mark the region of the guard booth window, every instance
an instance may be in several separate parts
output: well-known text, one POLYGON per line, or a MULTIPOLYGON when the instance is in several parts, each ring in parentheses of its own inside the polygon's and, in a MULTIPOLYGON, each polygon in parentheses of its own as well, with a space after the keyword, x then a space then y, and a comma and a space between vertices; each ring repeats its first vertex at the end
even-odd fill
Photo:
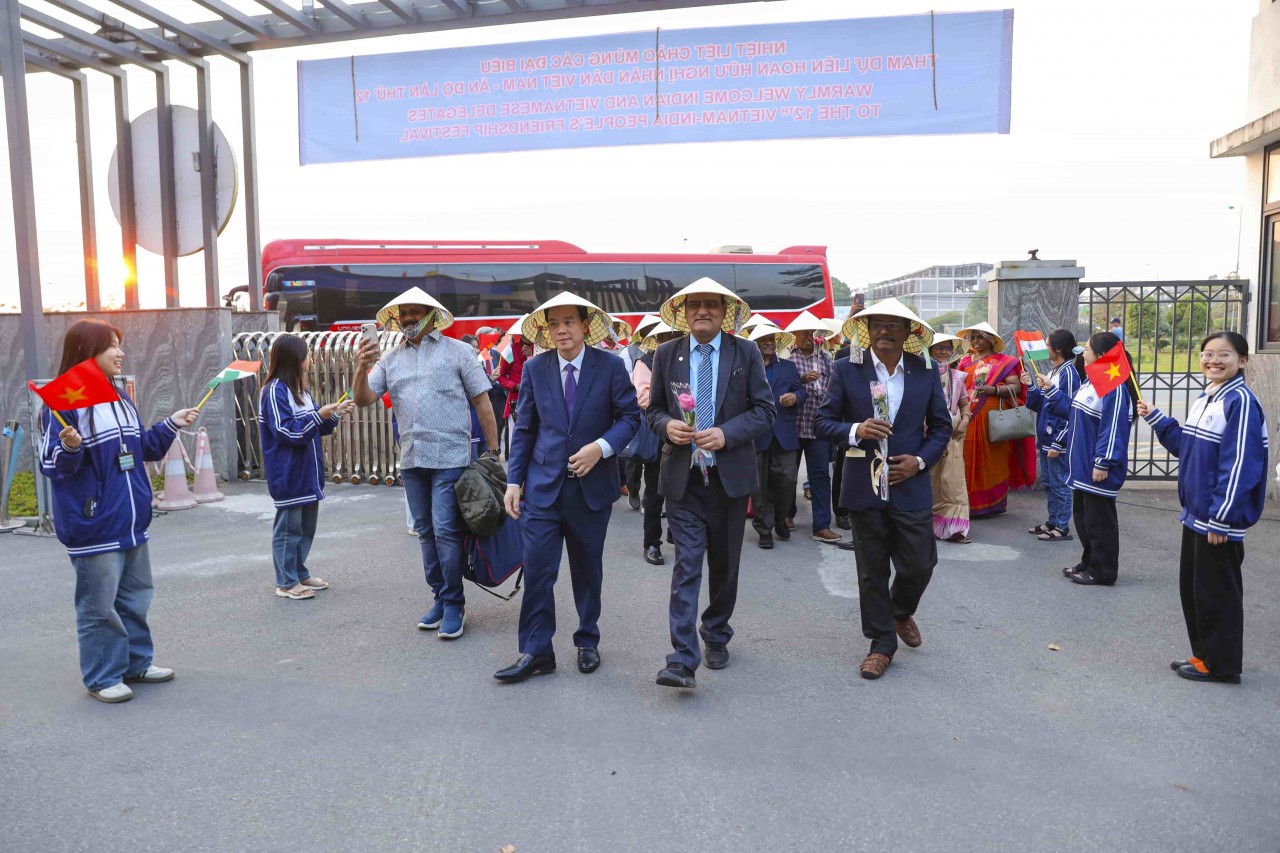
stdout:
POLYGON ((1264 161, 1264 179, 1263 238, 1262 243, 1263 267, 1260 279, 1261 292, 1258 338, 1258 350, 1280 351, 1280 144, 1268 149, 1264 161))

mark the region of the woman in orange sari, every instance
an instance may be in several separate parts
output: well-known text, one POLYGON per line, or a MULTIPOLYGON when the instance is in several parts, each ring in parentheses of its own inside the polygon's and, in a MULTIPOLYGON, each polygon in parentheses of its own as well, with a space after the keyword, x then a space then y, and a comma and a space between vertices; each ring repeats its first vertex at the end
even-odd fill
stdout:
POLYGON ((1025 392, 1019 379, 1020 363, 1016 357, 1003 354, 1004 341, 988 323, 980 323, 956 333, 968 342, 971 351, 956 366, 966 374, 966 390, 969 396, 972 419, 964 441, 965 471, 972 519, 1003 514, 1007 509, 1007 496, 1010 488, 1019 489, 1031 488, 1036 476, 1033 438, 994 442, 989 439, 986 414, 1003 400, 1005 405, 1025 405, 1025 392))

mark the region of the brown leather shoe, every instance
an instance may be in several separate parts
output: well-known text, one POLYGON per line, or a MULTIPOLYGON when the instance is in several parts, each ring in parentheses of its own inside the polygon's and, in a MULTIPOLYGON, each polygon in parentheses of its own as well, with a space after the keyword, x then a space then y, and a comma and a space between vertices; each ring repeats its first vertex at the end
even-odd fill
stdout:
POLYGON ((895 624, 896 632, 900 639, 908 646, 914 648, 919 647, 922 643, 922 637, 917 625, 913 617, 909 617, 905 620, 895 620, 895 624))
POLYGON ((817 531, 812 534, 813 539, 817 541, 834 544, 842 541, 844 536, 828 528, 823 530, 817 531))
POLYGON ((877 679, 882 676, 889 666, 891 662, 891 657, 880 653, 871 652, 865 659, 861 665, 860 673, 862 678, 872 680, 877 679))

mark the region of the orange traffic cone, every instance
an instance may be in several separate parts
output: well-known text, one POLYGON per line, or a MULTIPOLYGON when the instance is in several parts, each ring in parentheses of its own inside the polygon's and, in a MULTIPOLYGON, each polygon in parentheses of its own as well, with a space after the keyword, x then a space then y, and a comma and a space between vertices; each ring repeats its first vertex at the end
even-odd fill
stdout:
POLYGON ((197 432, 194 486, 193 497, 199 503, 209 503, 224 500, 224 495, 217 490, 215 473, 213 467, 211 450, 206 428, 200 427, 197 432))
POLYGON ((163 493, 156 504, 157 508, 163 511, 185 510, 197 506, 197 502, 191 495, 187 485, 183 450, 180 439, 176 437, 165 458, 165 477, 163 493))

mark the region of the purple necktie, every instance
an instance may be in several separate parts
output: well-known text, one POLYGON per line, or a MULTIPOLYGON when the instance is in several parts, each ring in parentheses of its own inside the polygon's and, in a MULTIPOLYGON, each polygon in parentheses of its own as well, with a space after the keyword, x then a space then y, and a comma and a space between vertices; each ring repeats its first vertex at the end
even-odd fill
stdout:
POLYGON ((568 418, 571 422, 573 415, 577 389, 577 383, 575 377, 575 368, 571 363, 564 368, 566 375, 564 386, 564 394, 568 418))

